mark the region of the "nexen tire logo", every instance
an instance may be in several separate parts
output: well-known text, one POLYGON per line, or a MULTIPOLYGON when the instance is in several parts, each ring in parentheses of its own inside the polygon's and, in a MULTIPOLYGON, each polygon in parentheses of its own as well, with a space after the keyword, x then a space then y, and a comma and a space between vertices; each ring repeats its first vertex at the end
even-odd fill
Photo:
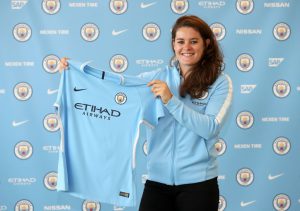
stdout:
POLYGON ((92 105, 81 103, 75 103, 74 108, 78 110, 82 110, 83 111, 82 115, 88 116, 91 117, 103 119, 110 120, 111 117, 119 117, 121 114, 121 112, 117 110, 100 107, 95 106, 97 105, 92 105))
POLYGON ((163 64, 165 62, 161 59, 138 59, 140 60, 136 60, 136 64, 137 64, 143 67, 156 67, 163 64))

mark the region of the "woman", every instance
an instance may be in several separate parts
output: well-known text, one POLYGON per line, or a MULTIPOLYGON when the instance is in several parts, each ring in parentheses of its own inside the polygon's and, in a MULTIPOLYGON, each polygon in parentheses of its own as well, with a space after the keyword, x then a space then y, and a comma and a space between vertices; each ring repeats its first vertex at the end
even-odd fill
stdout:
MULTIPOLYGON (((144 211, 190 211, 194 210, 213 211, 218 211, 219 194, 216 154, 214 145, 216 141, 232 99, 232 83, 229 77, 222 72, 223 62, 223 57, 213 33, 207 23, 195 16, 182 16, 175 23, 172 30, 172 46, 174 53, 174 67, 167 67, 162 71, 150 73, 144 73, 138 76, 145 78, 150 81, 148 85, 156 97, 160 97, 165 106, 166 113, 164 117, 160 119, 158 125, 151 134, 147 134, 148 146, 147 166, 149 178, 146 182, 139 210, 144 211), (177 77, 170 77, 169 71, 176 71, 177 77)), ((60 65, 61 71, 68 66, 67 58, 62 58, 60 65)))

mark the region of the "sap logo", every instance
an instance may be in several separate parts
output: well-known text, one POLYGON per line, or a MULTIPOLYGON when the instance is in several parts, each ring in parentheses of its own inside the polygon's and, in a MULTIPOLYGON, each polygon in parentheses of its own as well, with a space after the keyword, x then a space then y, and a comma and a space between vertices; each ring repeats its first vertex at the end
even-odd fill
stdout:
POLYGON ((22 9, 28 2, 28 0, 12 0, 11 3, 11 9, 22 9))
POLYGON ((284 60, 284 58, 269 58, 268 65, 270 67, 278 67, 284 60))
POLYGON ((250 85, 241 85, 241 93, 244 94, 250 94, 256 87, 256 85, 254 84, 250 85))

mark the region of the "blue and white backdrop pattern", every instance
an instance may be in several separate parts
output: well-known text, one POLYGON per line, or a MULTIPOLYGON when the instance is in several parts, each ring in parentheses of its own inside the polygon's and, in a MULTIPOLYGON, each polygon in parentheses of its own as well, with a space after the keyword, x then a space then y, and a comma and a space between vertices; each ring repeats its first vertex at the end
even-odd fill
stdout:
MULTIPOLYGON (((170 30, 175 20, 182 15, 193 14, 203 18, 211 27, 225 54, 225 72, 231 76, 234 84, 234 99, 228 122, 215 146, 219 154, 220 168, 219 182, 221 191, 219 210, 253 210, 257 211, 274 210, 300 210, 300 155, 300 117, 299 113, 300 101, 300 74, 299 70, 300 28, 300 2, 295 0, 158 0, 0 0, 0 99, 1 103, 0 120, 0 173, 0 210, 32 211, 49 210, 102 211, 119 210, 136 211, 139 207, 129 208, 119 207, 98 202, 74 198, 65 193, 56 193, 56 170, 60 136, 53 106, 57 91, 59 79, 58 66, 60 57, 66 56, 82 61, 93 60, 93 65, 99 68, 132 75, 161 68, 168 64, 172 54, 170 42, 170 30)), ((137 157, 136 182, 140 198, 147 176, 146 168, 147 142, 141 137, 137 157)))

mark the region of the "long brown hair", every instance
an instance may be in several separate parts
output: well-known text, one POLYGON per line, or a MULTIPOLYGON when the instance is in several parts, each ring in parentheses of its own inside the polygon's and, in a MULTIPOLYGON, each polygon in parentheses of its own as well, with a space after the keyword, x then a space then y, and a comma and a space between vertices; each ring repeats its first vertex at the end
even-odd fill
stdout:
POLYGON ((173 27, 172 32, 172 46, 175 39, 177 30, 182 27, 190 27, 197 31, 198 31, 204 42, 204 49, 203 54, 200 60, 190 70, 190 72, 181 85, 179 91, 181 96, 183 97, 187 94, 189 94, 194 98, 199 98, 203 96, 208 90, 211 85, 215 82, 217 78, 223 70, 223 55, 219 47, 214 35, 212 31, 206 22, 196 16, 191 15, 189 16, 183 16, 177 19, 173 27), (207 38, 210 41, 208 45, 205 45, 207 38))

